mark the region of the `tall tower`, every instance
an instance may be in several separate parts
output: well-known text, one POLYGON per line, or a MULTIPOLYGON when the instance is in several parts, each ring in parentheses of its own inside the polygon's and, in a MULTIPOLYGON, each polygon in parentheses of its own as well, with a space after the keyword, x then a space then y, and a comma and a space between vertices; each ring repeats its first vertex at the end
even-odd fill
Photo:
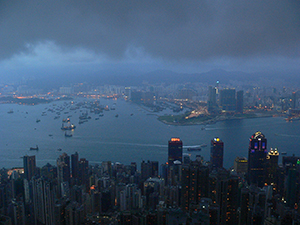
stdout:
POLYGON ((75 180, 76 179, 78 178, 79 168, 79 157, 78 152, 75 152, 75 153, 71 155, 71 162, 72 176, 75 180))
POLYGON ((36 171, 36 162, 35 155, 31 156, 27 156, 27 155, 23 157, 24 174, 26 179, 27 179, 29 182, 34 175, 35 175, 36 171))
POLYGON ((263 187, 266 179, 265 178, 265 171, 267 156, 267 140, 264 135, 260 132, 258 131, 250 137, 249 147, 248 154, 248 180, 249 184, 255 184, 259 187, 263 187))
POLYGON ((243 105, 244 107, 243 98, 243 90, 241 90, 237 92, 236 108, 236 112, 241 113, 243 113, 243 105))
POLYGON ((169 165, 173 165, 173 162, 177 160, 181 162, 182 162, 182 145, 183 145, 181 140, 179 139, 181 138, 171 138, 168 143, 168 161, 169 165))
POLYGON ((70 182, 70 157, 65 153, 61 154, 57 160, 57 165, 58 177, 58 181, 59 183, 64 182, 70 182))
POLYGON ((217 137, 211 140, 211 151, 210 158, 211 164, 213 168, 222 168, 223 166, 223 160, 224 144, 221 140, 221 139, 217 137))

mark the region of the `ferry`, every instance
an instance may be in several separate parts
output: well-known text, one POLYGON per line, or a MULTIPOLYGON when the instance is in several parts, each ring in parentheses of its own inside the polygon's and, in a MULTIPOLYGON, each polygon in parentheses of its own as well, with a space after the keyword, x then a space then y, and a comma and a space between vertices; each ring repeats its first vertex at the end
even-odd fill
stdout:
POLYGON ((37 144, 36 147, 30 147, 30 150, 39 150, 39 148, 37 144))
POLYGON ((187 151, 201 151, 201 147, 194 147, 192 148, 187 148, 187 151))
POLYGON ((67 134, 69 133, 65 132, 65 137, 72 137, 74 135, 70 134, 67 134))
POLYGON ((68 126, 64 126, 63 123, 61 129, 64 130, 72 130, 76 128, 77 127, 73 124, 72 124, 68 126))

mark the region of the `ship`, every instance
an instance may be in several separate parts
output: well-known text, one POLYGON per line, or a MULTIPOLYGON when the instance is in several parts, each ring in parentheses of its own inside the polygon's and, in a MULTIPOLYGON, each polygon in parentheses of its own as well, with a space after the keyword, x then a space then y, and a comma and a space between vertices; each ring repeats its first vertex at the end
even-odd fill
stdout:
POLYGON ((69 133, 69 135, 66 131, 65 133, 65 137, 72 137, 73 135, 69 133))
POLYGON ((42 120, 38 119, 37 118, 36 123, 38 123, 42 120))
POLYGON ((116 114, 115 117, 118 117, 120 115, 116 114))
POLYGON ((64 130, 72 130, 76 128, 77 127, 73 124, 72 124, 68 126, 64 126, 64 125, 63 123, 61 129, 64 130))
POLYGON ((193 147, 191 148, 187 148, 187 151, 201 151, 201 147, 193 147))
POLYGON ((11 114, 15 112, 12 110, 10 110, 6 113, 11 114))
POLYGON ((39 148, 37 144, 36 147, 30 147, 30 150, 39 150, 39 148))

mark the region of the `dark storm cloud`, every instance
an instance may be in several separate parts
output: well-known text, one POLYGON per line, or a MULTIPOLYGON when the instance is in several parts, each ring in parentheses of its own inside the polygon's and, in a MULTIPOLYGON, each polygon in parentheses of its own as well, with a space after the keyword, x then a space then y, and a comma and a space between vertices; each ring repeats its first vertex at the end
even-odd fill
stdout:
POLYGON ((246 1, 242 0, 172 1, 129 1, 53 1, 39 0, 37 1, 0 1, 0 58, 5 59, 21 52, 29 52, 38 44, 50 41, 63 48, 70 49, 84 48, 118 59, 124 58, 127 52, 142 52, 155 58, 171 60, 198 60, 225 57, 262 57, 266 56, 299 57, 300 15, 300 1, 292 1, 271 0, 267 1, 259 0, 246 1))

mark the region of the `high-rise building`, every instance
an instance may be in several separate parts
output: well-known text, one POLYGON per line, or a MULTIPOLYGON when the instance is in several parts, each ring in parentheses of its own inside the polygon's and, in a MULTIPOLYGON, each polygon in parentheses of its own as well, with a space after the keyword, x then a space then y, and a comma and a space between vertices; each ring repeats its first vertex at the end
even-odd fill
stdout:
POLYGON ((211 147, 210 160, 212 168, 222 168, 223 166, 223 160, 224 148, 224 144, 221 140, 221 139, 217 137, 211 140, 211 147))
POLYGON ((266 163, 267 163, 266 170, 266 182, 270 185, 276 186, 278 175, 277 177, 278 163, 279 153, 277 149, 278 148, 272 149, 272 147, 268 153, 266 163))
POLYGON ((58 180, 59 184, 63 182, 70 182, 70 157, 65 153, 61 154, 57 160, 57 164, 58 180))
POLYGON ((32 156, 27 156, 27 155, 23 157, 24 174, 26 179, 29 181, 34 176, 36 172, 36 160, 34 155, 32 156))
POLYGON ((183 145, 181 140, 179 139, 181 138, 171 138, 168 143, 168 160, 169 166, 174 164, 172 163, 177 160, 181 162, 182 162, 182 147, 183 145))
POLYGON ((248 162, 247 158, 243 157, 236 157, 234 163, 234 170, 239 174, 246 174, 247 172, 248 166, 248 162))
POLYGON ((72 178, 76 179, 78 178, 79 166, 78 167, 79 156, 77 152, 75 152, 75 153, 71 155, 71 164, 72 174, 72 178))
POLYGON ((236 108, 236 112, 241 113, 243 113, 244 102, 243 99, 243 90, 241 90, 237 92, 236 108))
POLYGON ((234 89, 224 89, 220 91, 220 105, 222 109, 222 110, 227 111, 235 111, 236 109, 236 100, 235 96, 236 94, 236 90, 234 89))
POLYGON ((249 184, 255 184, 259 187, 263 187, 265 183, 266 179, 265 174, 266 161, 267 151, 267 140, 264 135, 260 132, 258 131, 250 137, 249 147, 248 154, 248 180, 249 184))
POLYGON ((208 99, 207 103, 208 109, 209 112, 213 112, 215 111, 217 106, 216 97, 216 88, 211 86, 209 86, 208 89, 208 99))

